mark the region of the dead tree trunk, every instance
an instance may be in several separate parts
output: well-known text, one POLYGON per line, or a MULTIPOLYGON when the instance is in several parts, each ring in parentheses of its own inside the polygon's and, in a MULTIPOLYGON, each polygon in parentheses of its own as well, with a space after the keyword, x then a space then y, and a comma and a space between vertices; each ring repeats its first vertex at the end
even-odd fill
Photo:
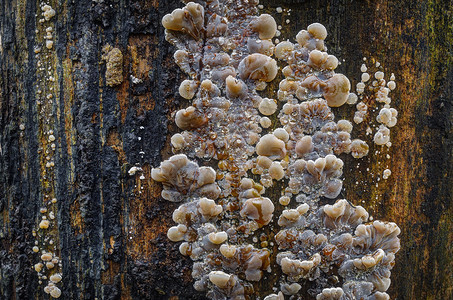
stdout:
MULTIPOLYGON (((191 272, 192 261, 180 255, 177 244, 167 241, 166 232, 172 224, 171 213, 178 205, 161 200, 161 186, 151 180, 150 169, 171 155, 168 135, 177 131, 171 114, 185 103, 176 91, 184 76, 172 59, 174 48, 166 42, 161 18, 182 5, 179 1, 68 0, 48 1, 57 14, 46 21, 41 1, 7 0, 0 3, 0 219, 0 294, 2 299, 48 299, 34 267, 42 253, 32 251, 36 243, 59 254, 54 269, 62 273, 62 299, 203 299, 204 295, 193 290, 191 272), (127 173, 135 165, 143 167, 144 181, 127 173), (47 215, 51 225, 43 234, 39 227, 43 215, 47 215)), ((379 61, 387 71, 396 73, 398 87, 392 100, 399 113, 398 126, 392 132, 392 176, 377 188, 371 182, 371 172, 378 169, 378 160, 364 159, 357 174, 353 158, 345 158, 345 185, 349 201, 365 206, 375 218, 397 222, 401 229, 401 249, 397 256, 389 292, 393 299, 448 299, 453 297, 453 230, 452 181, 453 13, 452 2, 442 0, 409 1, 290 0, 274 1, 262 1, 265 12, 272 14, 283 27, 279 40, 292 39, 298 31, 314 21, 324 24, 329 32, 327 43, 330 52, 342 59, 341 72, 351 77, 353 86, 358 82, 363 57, 379 61), (276 13, 276 6, 283 8, 283 13, 276 13)), ((334 112, 339 116, 352 116, 355 107, 343 107, 334 112)))

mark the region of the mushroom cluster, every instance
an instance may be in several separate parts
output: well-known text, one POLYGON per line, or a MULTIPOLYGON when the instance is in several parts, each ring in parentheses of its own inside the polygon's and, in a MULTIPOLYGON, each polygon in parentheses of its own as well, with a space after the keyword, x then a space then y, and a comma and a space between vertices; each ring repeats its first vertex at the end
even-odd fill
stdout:
MULTIPOLYGON (((210 299, 245 299, 254 293, 254 286, 277 262, 283 274, 274 288, 276 294, 269 295, 264 299, 279 299, 298 294, 305 282, 315 282, 308 292, 318 299, 386 299, 390 273, 399 244, 399 228, 393 223, 379 222, 367 223, 369 215, 362 206, 353 206, 346 200, 338 198, 343 187, 343 161, 337 156, 347 152, 358 158, 368 155, 368 143, 359 139, 351 139, 353 124, 347 120, 336 120, 331 108, 358 101, 358 96, 352 93, 349 78, 335 72, 339 59, 328 53, 324 41, 327 36, 327 28, 316 22, 297 34, 295 43, 285 41, 275 45, 272 39, 277 33, 277 24, 271 15, 257 13, 258 0, 212 0, 191 2, 167 15, 162 20, 167 40, 177 47, 174 60, 189 77, 179 87, 180 96, 192 102, 175 114, 175 123, 182 131, 171 136, 172 149, 175 154, 152 171, 152 178, 163 184, 162 198, 182 204, 173 212, 173 219, 177 224, 167 231, 170 241, 181 242, 179 251, 194 261, 192 274, 196 290, 204 291, 210 299), (277 77, 278 67, 273 55, 286 66, 281 70, 284 76, 274 99, 261 97, 258 93, 277 77), (282 189, 278 199, 266 195, 266 189, 273 187, 277 180, 282 189), (274 238, 261 234, 268 226, 279 229, 274 238), (332 199, 333 204, 320 205, 320 199, 332 199), (269 247, 275 241, 278 251, 269 247), (276 216, 276 205, 282 212, 276 216)), ((378 121, 386 126, 396 123, 396 114, 389 109, 381 113, 378 121)))
MULTIPOLYGON (((58 212, 56 193, 55 166, 57 148, 59 139, 57 134, 54 130, 55 118, 55 104, 59 94, 54 73, 56 73, 54 62, 56 55, 54 47, 54 25, 52 21, 57 12, 47 3, 41 3, 36 26, 36 41, 42 45, 34 47, 34 58, 36 62, 37 78, 35 89, 36 107, 38 114, 40 142, 39 147, 39 160, 41 164, 40 172, 41 180, 42 204, 39 210, 39 218, 36 229, 32 233, 35 240, 32 250, 40 261, 31 266, 37 273, 38 283, 44 286, 42 290, 53 298, 59 298, 62 294, 61 286, 62 276, 62 263, 59 254, 59 245, 58 224, 57 220, 58 212)), ((25 130, 25 125, 20 123, 19 130, 25 130)))

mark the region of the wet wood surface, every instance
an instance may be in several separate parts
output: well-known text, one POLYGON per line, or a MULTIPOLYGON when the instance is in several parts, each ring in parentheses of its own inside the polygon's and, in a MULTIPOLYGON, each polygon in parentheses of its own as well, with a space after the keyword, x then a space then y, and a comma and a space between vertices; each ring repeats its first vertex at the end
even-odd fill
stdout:
MULTIPOLYGON (((188 103, 177 94, 179 83, 186 78, 172 59, 175 48, 166 42, 160 19, 182 4, 178 1, 70 0, 49 1, 57 15, 50 21, 54 28, 54 46, 45 59, 55 80, 49 83, 40 73, 34 49, 44 43, 39 1, 0 1, 0 294, 2 299, 48 299, 32 266, 40 259, 32 250, 36 239, 32 234, 37 228, 46 194, 56 198, 55 225, 48 231, 62 260, 62 299, 204 299, 192 286, 191 261, 179 254, 178 244, 167 241, 166 230, 173 225, 171 214, 178 205, 163 200, 160 196, 161 186, 150 179, 150 169, 172 154, 168 138, 179 130, 173 122, 173 112, 188 103), (113 87, 106 85, 106 64, 102 57, 105 44, 118 48, 123 56, 123 83, 113 87), (45 128, 52 128, 56 139, 53 171, 47 171, 43 145, 47 145, 45 128), (51 105, 41 106, 38 90, 48 90, 55 94, 51 105), (143 167, 144 181, 127 173, 135 165, 143 167)), ((453 234, 452 177, 453 1, 435 0, 414 1, 294 0, 271 1, 262 1, 264 12, 271 13, 282 27, 280 40, 293 39, 297 32, 313 22, 324 23, 330 35, 326 39, 329 52, 341 59, 339 70, 350 78, 353 85, 360 81, 360 66, 365 56, 368 61, 379 61, 386 74, 395 73, 397 88, 392 94, 392 106, 398 110, 398 124, 392 131, 392 147, 379 154, 373 146, 369 156, 359 161, 344 155, 344 193, 352 203, 364 206, 375 219, 397 222, 401 229, 401 251, 397 254, 389 293, 392 299, 453 299, 453 234), (377 183, 376 174, 382 172, 384 163, 392 172, 391 178, 377 183), (283 8, 283 13, 276 13, 277 6, 283 8)), ((347 105, 334 111, 337 117, 353 118, 354 107, 347 105)), ((264 296, 268 287, 258 287, 258 296, 264 296)))

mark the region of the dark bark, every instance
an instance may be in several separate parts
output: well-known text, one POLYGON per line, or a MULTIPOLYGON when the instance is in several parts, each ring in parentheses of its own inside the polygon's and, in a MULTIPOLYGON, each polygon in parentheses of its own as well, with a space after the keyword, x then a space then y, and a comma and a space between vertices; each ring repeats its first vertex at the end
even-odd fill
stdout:
MULTIPOLYGON (((36 239, 32 234, 39 224, 44 195, 54 195, 58 200, 56 214, 57 225, 48 232, 55 240, 62 262, 62 299, 202 299, 203 295, 192 289, 191 260, 180 255, 177 244, 167 240, 166 231, 173 223, 170 216, 177 205, 160 198, 160 186, 150 179, 150 168, 171 155, 168 135, 178 131, 170 114, 185 103, 177 93, 177 87, 185 77, 173 61, 174 47, 165 41, 161 18, 183 4, 176 0, 159 1, 109 0, 99 3, 89 0, 50 2, 57 14, 51 21, 54 27, 54 47, 46 60, 56 81, 50 84, 38 69, 34 46, 43 45, 42 35, 46 26, 38 22, 42 12, 37 1, 0 1, 0 222, 0 294, 2 299, 48 299, 32 266, 39 261, 39 255, 31 250, 36 239), (108 44, 120 49, 124 57, 122 83, 114 87, 106 86, 106 65, 101 59, 103 46, 108 44), (42 147, 46 144, 45 128, 53 128, 56 139, 55 168, 48 173, 42 147), (55 92, 52 105, 37 105, 39 89, 47 91, 52 86, 55 92), (127 171, 136 164, 144 168, 145 181, 129 175, 127 171), (52 114, 48 122, 39 114, 44 106, 52 114), (131 75, 144 81, 134 85, 131 75)), ((369 170, 376 170, 379 159, 371 157, 364 159, 359 169, 351 168, 357 162, 345 156, 345 185, 349 201, 363 205, 377 219, 397 222, 401 229, 401 245, 392 274, 392 284, 388 293, 395 299, 449 299, 453 297, 453 235, 452 178, 453 13, 452 2, 440 0, 418 1, 282 0, 280 4, 269 0, 262 3, 283 27, 280 40, 293 39, 297 32, 313 22, 323 23, 328 31, 327 45, 331 53, 345 60, 338 70, 351 78, 354 86, 358 81, 363 57, 374 58, 398 78, 392 104, 399 110, 398 126, 392 131, 392 177, 377 188, 372 183, 356 186, 355 181, 372 182, 369 170), (274 13, 277 6, 293 9, 290 15, 274 13)), ((351 117, 354 107, 343 107, 334 111, 337 116, 351 117)))

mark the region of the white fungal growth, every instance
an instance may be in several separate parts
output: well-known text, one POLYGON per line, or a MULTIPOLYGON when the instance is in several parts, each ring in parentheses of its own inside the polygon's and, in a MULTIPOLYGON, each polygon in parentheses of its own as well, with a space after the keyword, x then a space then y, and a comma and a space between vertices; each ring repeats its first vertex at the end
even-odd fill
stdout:
POLYGON ((379 122, 385 125, 390 128, 396 125, 397 121, 397 115, 398 113, 396 109, 392 108, 387 108, 385 107, 380 110, 379 114, 376 119, 379 122))
POLYGON ((187 231, 187 227, 185 225, 181 224, 180 225, 171 227, 168 231, 167 233, 167 237, 172 241, 174 241, 174 242, 183 240, 184 236, 184 235, 187 231))
POLYGON ((367 143, 365 141, 358 139, 356 139, 352 141, 350 149, 351 153, 354 158, 361 158, 367 155, 369 151, 369 147, 367 143))
POLYGON ((380 71, 379 71, 374 74, 375 78, 379 80, 383 80, 384 76, 384 73, 380 71))
POLYGON ((277 104, 274 99, 263 98, 259 105, 259 109, 260 113, 266 116, 268 116, 274 114, 277 108, 277 104))
POLYGON ((324 89, 323 95, 327 101, 328 105, 332 107, 338 107, 343 105, 347 100, 349 96, 350 87, 350 83, 348 78, 342 74, 336 74, 328 80, 326 85, 324 89))
POLYGON ((222 271, 211 271, 209 274, 209 280, 214 284, 220 288, 226 288, 229 283, 231 284, 234 282, 234 278, 230 275, 222 271))
POLYGON ((361 80, 362 82, 366 82, 370 79, 370 75, 367 73, 362 73, 361 80))
POLYGON ((34 268, 37 273, 40 273, 42 269, 44 266, 42 263, 38 263, 34 265, 34 268))
MULTIPOLYGON (((42 80, 38 81, 36 85, 36 103, 38 106, 39 133, 42 138, 40 146, 40 159, 45 167, 41 169, 41 175, 44 179, 42 188, 43 192, 43 202, 39 211, 41 218, 36 230, 33 231, 33 236, 36 237, 35 245, 32 249, 34 253, 40 253, 40 261, 33 266, 38 275, 40 285, 45 280, 49 280, 44 288, 44 292, 48 294, 53 298, 59 298, 61 295, 61 290, 55 285, 61 281, 60 267, 61 263, 57 256, 58 250, 58 232, 54 231, 59 229, 55 222, 58 216, 54 192, 56 183, 53 179, 55 174, 55 160, 54 155, 57 148, 57 141, 53 128, 55 121, 55 117, 52 113, 55 99, 58 101, 58 95, 53 91, 57 90, 55 83, 54 67, 52 63, 55 57, 53 35, 54 25, 51 23, 36 27, 45 29, 44 30, 36 29, 36 40, 41 40, 44 44, 38 45, 34 48, 36 64, 35 68, 43 74, 42 80)), ((39 23, 45 23, 51 20, 56 15, 56 11, 48 4, 41 4, 42 18, 37 19, 39 23)), ((24 130, 25 126, 21 125, 19 129, 24 130)))
MULTIPOLYGON (((283 273, 273 293, 264 299, 283 299, 285 295, 301 298, 302 285, 313 281, 311 296, 321 299, 332 299, 362 295, 364 299, 375 294, 374 287, 384 294, 398 241, 397 230, 382 223, 362 228, 369 216, 363 207, 350 205, 347 200, 332 200, 330 204, 319 205, 321 199, 336 199, 342 191, 343 162, 337 155, 350 152, 354 158, 364 157, 370 151, 366 141, 352 138, 353 126, 349 120, 335 121, 332 108, 348 103, 356 104, 359 97, 351 91, 351 84, 346 75, 335 73, 339 60, 327 52, 324 42, 328 32, 322 24, 314 23, 298 33, 294 41, 286 40, 275 46, 272 40, 278 32, 276 22, 269 14, 256 15, 257 1, 220 1, 218 6, 190 2, 162 18, 167 39, 178 48, 174 55, 175 61, 188 76, 179 86, 179 94, 192 102, 175 114, 175 123, 182 130, 171 137, 172 150, 176 153, 151 171, 152 179, 163 184, 162 197, 167 200, 181 203, 172 216, 176 225, 168 229, 167 235, 170 240, 180 243, 179 252, 195 261, 192 272, 195 290, 204 291, 209 299, 242 299, 254 296, 254 282, 262 280, 263 272, 271 272, 274 259, 283 273), (273 53, 281 62, 283 78, 275 97, 284 106, 278 111, 280 104, 272 98, 262 98, 258 93, 277 77, 278 69, 273 53), (269 241, 265 234, 258 236, 257 230, 271 226, 273 218, 278 218, 275 240, 269 241), (278 202, 266 196, 268 186, 272 187, 277 180, 283 186, 278 202), (331 287, 331 271, 341 277, 342 287, 331 287), (381 231, 382 227, 389 228, 388 244, 383 243, 381 231), (275 242, 277 250, 273 253, 266 248, 275 242), (277 205, 285 206, 284 210, 276 210, 277 205), (378 248, 368 247, 375 241, 378 248), (252 172, 256 179, 247 178, 252 172)), ((361 82, 356 87, 362 101, 358 103, 354 120, 357 124, 375 120, 366 95, 370 91, 374 92, 377 103, 390 103, 389 92, 384 77, 363 65, 361 82), (376 80, 371 79, 369 74, 375 74, 376 80)), ((380 115, 378 122, 389 126, 396 122, 396 116, 389 106, 380 115)))
POLYGON ((294 44, 288 41, 284 41, 280 43, 275 47, 275 56, 279 59, 281 59, 288 55, 288 54, 294 50, 294 44))
POLYGON ((350 105, 353 105, 357 103, 358 99, 357 95, 353 93, 350 93, 348 96, 347 101, 346 103, 350 105))
POLYGON ((354 122, 357 124, 361 124, 367 115, 368 111, 368 106, 363 102, 359 102, 356 107, 357 107, 357 111, 355 113, 354 118, 354 122))
POLYGON ((391 174, 391 170, 387 169, 386 168, 383 172, 383 179, 387 179, 389 178, 391 174))
POLYGON ((276 180, 280 180, 284 177, 285 173, 283 168, 281 164, 277 162, 273 162, 269 168, 269 174, 272 178, 276 180))
POLYGON ((43 253, 41 256, 41 260, 46 261, 50 261, 52 258, 53 257, 51 253, 43 253))
POLYGON ((199 202, 199 212, 204 216, 213 217, 218 215, 222 213, 223 209, 221 205, 216 205, 215 201, 207 198, 201 198, 199 202))
POLYGON ((319 294, 316 296, 316 300, 340 300, 341 298, 344 294, 344 292, 342 288, 325 288, 327 289, 323 289, 321 294, 319 294))
POLYGON ((270 39, 274 37, 277 29, 277 25, 273 17, 267 14, 261 14, 258 18, 254 19, 250 24, 252 29, 257 32, 259 33, 259 38, 262 39, 270 39))
POLYGON ((360 69, 362 73, 363 71, 363 73, 367 72, 367 68, 365 64, 362 64, 360 69))
POLYGON ((378 131, 375 133, 374 138, 374 143, 378 145, 383 145, 389 142, 390 138, 390 129, 383 125, 380 125, 378 131))
POLYGON ((276 77, 278 68, 277 67, 276 61, 268 56, 258 53, 254 53, 244 58, 239 64, 238 69, 240 77, 244 80, 249 79, 262 81, 266 82, 270 82, 276 77))
POLYGON ((272 159, 283 158, 286 154, 286 148, 285 143, 274 135, 272 134, 267 134, 262 137, 256 146, 256 153, 261 156, 266 156, 272 159))
POLYGON ((232 245, 222 244, 219 249, 222 255, 227 258, 233 258, 237 251, 236 246, 232 245))
POLYGON ((272 125, 272 121, 267 117, 264 117, 260 118, 260 125, 264 128, 268 128, 272 125))
POLYGON ((47 229, 49 227, 50 223, 48 220, 42 220, 39 225, 40 228, 43 229, 47 229))
POLYGON ((240 215, 246 217, 255 221, 261 225, 266 225, 272 220, 272 216, 274 209, 274 205, 270 199, 265 197, 260 197, 256 198, 251 198, 246 200, 242 207, 240 215))
POLYGON ((131 176, 135 175, 138 172, 142 172, 142 168, 135 166, 133 167, 132 167, 128 170, 128 174, 131 176))
POLYGON ((46 48, 48 49, 52 49, 53 47, 53 41, 49 40, 47 40, 46 43, 46 48))
POLYGON ((56 286, 50 283, 44 289, 45 292, 49 294, 50 294, 51 297, 55 298, 59 298, 61 295, 61 290, 56 286))
POLYGON ((193 98, 198 87, 198 82, 194 80, 184 80, 181 84, 179 88, 179 92, 182 97, 189 100, 193 98))
POLYGON ((42 8, 44 17, 46 21, 48 21, 53 17, 54 17, 56 12, 55 11, 52 7, 48 5, 44 5, 42 8))
POLYGON ((214 244, 221 244, 227 240, 228 236, 226 232, 222 231, 223 232, 217 232, 215 233, 213 232, 208 235, 209 240, 214 244))
POLYGON ((288 133, 285 129, 281 128, 278 128, 274 130, 273 135, 284 142, 288 142, 289 138, 289 134, 288 133))

